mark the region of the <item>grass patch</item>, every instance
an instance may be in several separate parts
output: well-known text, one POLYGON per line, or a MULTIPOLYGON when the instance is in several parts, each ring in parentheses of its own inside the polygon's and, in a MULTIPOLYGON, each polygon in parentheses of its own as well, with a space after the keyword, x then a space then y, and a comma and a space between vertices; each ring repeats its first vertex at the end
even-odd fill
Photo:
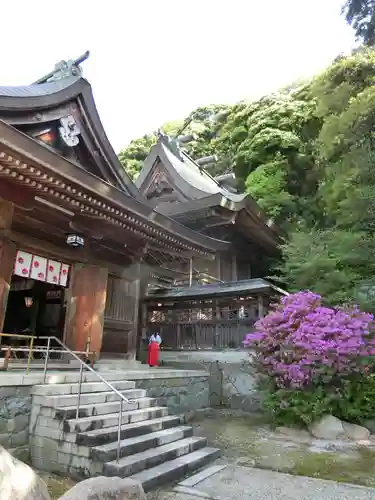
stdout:
POLYGON ((68 478, 61 477, 53 474, 49 474, 44 472, 38 472, 37 470, 37 474, 44 480, 47 485, 48 490, 52 500, 56 500, 62 496, 70 489, 76 484, 76 482, 68 478))
POLYGON ((292 471, 293 474, 348 483, 371 487, 375 487, 375 452, 364 448, 359 448, 357 457, 349 456, 345 457, 336 453, 305 453, 299 456, 292 471))
POLYGON ((290 442, 287 437, 283 439, 275 439, 272 435, 272 427, 263 423, 257 415, 234 417, 229 417, 216 412, 215 418, 208 418, 194 419, 193 424, 196 434, 207 437, 210 445, 221 448, 223 456, 230 462, 245 466, 254 467, 297 475, 348 483, 371 487, 375 487, 375 451, 364 447, 356 448, 353 442, 353 449, 340 451, 312 451, 307 444, 290 442))

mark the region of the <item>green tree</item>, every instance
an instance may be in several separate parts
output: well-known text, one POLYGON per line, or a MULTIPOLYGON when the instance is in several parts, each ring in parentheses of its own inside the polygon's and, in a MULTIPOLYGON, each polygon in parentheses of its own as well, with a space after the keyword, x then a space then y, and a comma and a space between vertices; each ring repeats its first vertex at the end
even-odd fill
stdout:
POLYGON ((137 139, 132 140, 129 145, 125 148, 121 150, 118 156, 121 163, 124 168, 132 179, 135 180, 139 173, 143 165, 145 159, 149 153, 152 146, 156 140, 156 136, 149 134, 137 139))
POLYGON ((338 60, 329 68, 315 79, 310 88, 317 102, 317 111, 323 123, 317 142, 317 150, 321 172, 316 198, 322 215, 312 224, 302 223, 289 232, 288 239, 282 247, 283 260, 279 268, 284 279, 292 289, 308 288, 323 295, 330 304, 349 302, 358 302, 367 309, 375 310, 375 303, 371 292, 375 289, 373 279, 375 268, 373 256, 375 252, 375 176, 374 170, 375 156, 374 128, 375 124, 374 55, 373 51, 366 50, 338 60))
POLYGON ((367 45, 373 45, 375 42, 375 0, 347 0, 343 8, 343 12, 348 23, 354 28, 357 39, 360 40, 367 45))
MULTIPOLYGON (((223 105, 209 105, 202 106, 193 111, 188 117, 193 119, 183 132, 184 135, 193 135, 194 139, 183 146, 187 153, 195 159, 205 156, 215 155, 215 147, 214 140, 216 137, 223 117, 217 119, 218 113, 225 113, 229 106, 223 105)), ((135 180, 141 169, 144 161, 148 155, 152 146, 156 141, 156 134, 147 134, 140 138, 132 140, 129 145, 121 150, 118 156, 123 166, 132 179, 135 180)), ((166 134, 172 136, 176 136, 185 123, 184 119, 165 122, 160 128, 166 134)), ((214 176, 229 169, 227 158, 222 158, 218 164, 211 167, 211 172, 214 176)))
POLYGON ((283 93, 275 94, 249 104, 243 103, 234 109, 219 138, 233 159, 236 176, 249 193, 281 224, 289 223, 295 217, 302 214, 311 203, 311 197, 315 194, 317 187, 317 174, 315 164, 315 148, 314 141, 320 129, 320 121, 315 112, 315 102, 311 99, 297 99, 293 96, 297 89, 283 93))

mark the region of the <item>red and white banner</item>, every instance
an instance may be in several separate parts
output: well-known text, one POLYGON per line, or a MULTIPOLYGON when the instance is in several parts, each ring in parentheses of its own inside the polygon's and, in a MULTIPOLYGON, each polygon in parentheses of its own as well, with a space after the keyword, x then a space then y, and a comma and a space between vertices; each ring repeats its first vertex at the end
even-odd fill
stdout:
POLYGON ((66 287, 68 280, 70 266, 61 262, 31 254, 22 251, 18 251, 16 257, 14 267, 14 274, 19 276, 66 287))
POLYGON ((69 269, 69 265, 65 264, 62 264, 60 274, 60 285, 64 287, 66 287, 68 279, 69 269))
POLYGON ((47 259, 45 258, 33 255, 32 258, 31 269, 30 274, 30 278, 40 281, 44 281, 46 280, 47 270, 47 259))
POLYGON ((60 273, 61 267, 61 263, 57 261, 48 259, 47 273, 47 277, 46 281, 49 283, 54 284, 59 284, 60 273))
POLYGON ((19 251, 18 250, 16 257, 14 268, 14 274, 27 278, 30 276, 30 272, 32 260, 33 256, 30 254, 25 252, 19 251))

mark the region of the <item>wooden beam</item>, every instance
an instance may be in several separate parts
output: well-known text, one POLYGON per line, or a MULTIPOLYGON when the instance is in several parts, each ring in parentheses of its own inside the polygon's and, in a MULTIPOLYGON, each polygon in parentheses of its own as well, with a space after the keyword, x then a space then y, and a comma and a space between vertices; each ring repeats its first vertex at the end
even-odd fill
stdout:
POLYGON ((95 265, 101 267, 105 267, 112 273, 117 276, 127 278, 127 272, 126 267, 109 262, 96 257, 92 250, 88 252, 84 253, 67 248, 63 248, 55 244, 44 241, 31 236, 26 236, 14 231, 7 231, 6 233, 10 240, 11 240, 24 250, 31 253, 48 254, 52 257, 65 261, 72 264, 77 262, 95 265))

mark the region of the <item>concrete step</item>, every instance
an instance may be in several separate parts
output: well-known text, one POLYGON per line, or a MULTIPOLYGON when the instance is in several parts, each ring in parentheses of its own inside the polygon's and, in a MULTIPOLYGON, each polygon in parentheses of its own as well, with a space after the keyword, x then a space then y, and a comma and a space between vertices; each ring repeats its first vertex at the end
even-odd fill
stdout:
POLYGON ((200 468, 219 457, 220 453, 220 450, 216 448, 204 447, 204 448, 163 463, 154 467, 147 469, 132 475, 130 478, 141 482, 145 491, 148 491, 167 482, 173 482, 192 471, 200 468))
MULTIPOLYGON (((79 381, 80 374, 79 370, 71 367, 69 371, 65 371, 62 374, 58 371, 47 371, 47 384, 66 383, 78 383, 79 381)), ((131 377, 131 371, 123 372, 125 371, 112 371, 102 372, 101 370, 100 374, 105 380, 111 383, 115 381, 133 380, 131 377)), ((83 382, 92 382, 96 383, 101 381, 96 373, 85 371, 83 375, 83 382)))
MULTIPOLYGON (((121 439, 131 438, 170 428, 175 427, 184 423, 184 417, 178 416, 170 416, 166 415, 166 409, 162 409, 162 411, 155 409, 156 413, 162 413, 162 415, 155 415, 149 419, 130 424, 124 425, 121 428, 121 439)), ((94 430, 77 434, 77 444, 80 444, 93 447, 116 441, 118 436, 118 427, 116 426, 107 428, 94 430)))
POLYGON ((98 371, 126 370, 142 369, 146 368, 147 369, 149 365, 142 365, 141 361, 132 360, 108 359, 104 358, 96 362, 95 366, 98 371))
MULTIPOLYGON (((102 415, 97 415, 76 419, 72 419, 64 420, 64 432, 85 432, 97 429, 102 429, 117 426, 119 419, 119 410, 117 413, 113 413, 102 415)), ((151 398, 143 398, 148 401, 148 404, 139 408, 138 402, 143 400, 138 400, 134 404, 134 408, 129 408, 127 412, 124 407, 122 414, 122 425, 136 422, 146 420, 152 412, 156 406, 156 400, 151 398)))
MULTIPOLYGON (((79 412, 79 419, 87 418, 97 416, 109 415, 114 413, 118 414, 120 402, 116 401, 114 402, 84 405, 80 405, 79 412)), ((130 403, 123 403, 123 412, 152 406, 156 406, 157 402, 155 398, 141 397, 136 399, 132 399, 130 403)), ((76 405, 69 406, 55 409, 55 417, 64 420, 69 419, 75 419, 76 415, 76 405)))
MULTIPOLYGON (((74 394, 69 395, 53 396, 34 396, 33 399, 34 404, 43 406, 59 408, 64 407, 77 405, 78 401, 78 395, 74 394)), ((111 390, 104 392, 81 394, 80 405, 91 405, 101 403, 119 401, 119 396, 111 390)), ((128 390, 120 391, 123 396, 130 400, 146 396, 146 391, 141 389, 130 389, 128 390)))
MULTIPOLYGON (((78 394, 79 383, 72 384, 66 383, 61 384, 55 384, 37 385, 33 387, 32 394, 37 395, 49 396, 52 395, 63 395, 78 394)), ((82 384, 81 393, 109 392, 110 390, 106 384, 102 382, 83 382, 82 384)), ((114 388, 120 391, 135 388, 135 381, 122 380, 124 381, 114 381, 110 383, 114 388)))
MULTIPOLYGON (((150 448, 154 448, 160 446, 192 436, 193 430, 191 426, 179 426, 168 429, 164 429, 160 431, 153 432, 132 438, 122 440, 120 444, 120 456, 125 457, 146 451, 150 448)), ((91 448, 91 455, 93 459, 102 462, 109 462, 116 459, 117 455, 117 441, 116 441, 91 448)))
POLYGON ((129 456, 120 459, 118 463, 114 461, 104 464, 104 474, 108 476, 128 477, 145 470, 162 464, 167 461, 171 461, 177 458, 188 454, 205 447, 208 442, 205 438, 192 436, 154 448, 148 449, 142 452, 129 456))

